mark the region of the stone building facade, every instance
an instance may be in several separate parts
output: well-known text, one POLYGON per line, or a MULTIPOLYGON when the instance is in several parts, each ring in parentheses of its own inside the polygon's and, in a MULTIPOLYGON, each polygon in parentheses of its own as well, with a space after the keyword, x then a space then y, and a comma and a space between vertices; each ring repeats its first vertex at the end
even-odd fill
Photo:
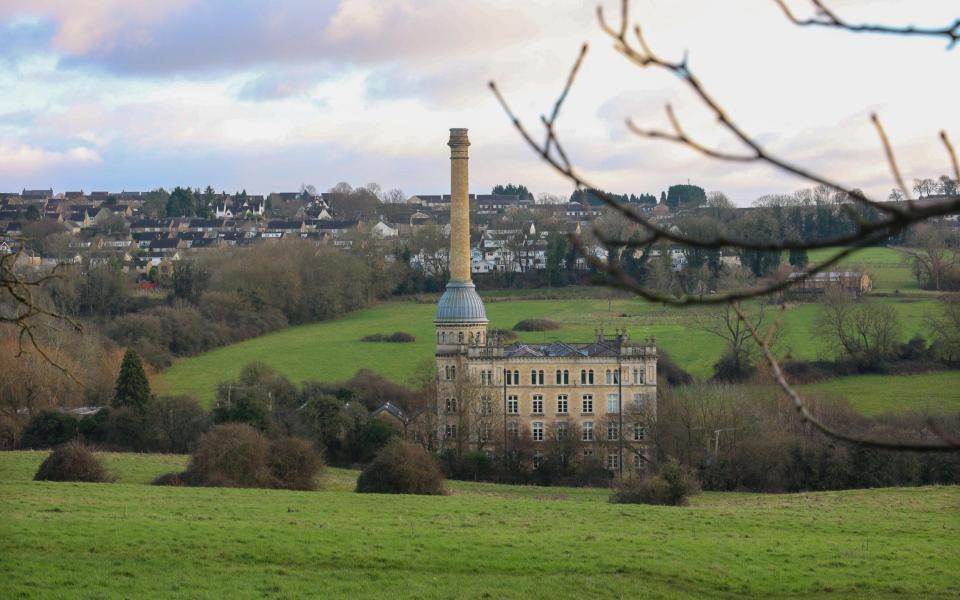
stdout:
POLYGON ((528 448, 535 468, 549 448, 570 447, 582 456, 560 456, 564 460, 576 460, 590 456, 598 457, 612 471, 619 473, 644 467, 651 443, 648 432, 657 412, 656 373, 657 350, 654 339, 634 343, 624 329, 609 337, 600 329, 593 340, 577 342, 525 343, 504 344, 496 335, 488 335, 484 304, 471 280, 469 242, 468 143, 467 129, 451 129, 451 279, 438 304, 435 322, 436 334, 437 395, 435 432, 443 448, 454 452, 481 451, 493 455, 508 453, 514 448, 528 448))

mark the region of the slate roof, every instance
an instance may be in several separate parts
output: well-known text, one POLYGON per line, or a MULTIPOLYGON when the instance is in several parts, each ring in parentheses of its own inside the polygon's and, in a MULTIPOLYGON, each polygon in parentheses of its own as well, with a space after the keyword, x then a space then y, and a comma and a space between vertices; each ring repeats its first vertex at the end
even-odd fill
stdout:
POLYGON ((548 344, 537 344, 517 343, 504 347, 504 356, 509 358, 520 357, 617 357, 620 353, 620 346, 616 341, 606 342, 576 343, 568 343, 556 341, 548 344))

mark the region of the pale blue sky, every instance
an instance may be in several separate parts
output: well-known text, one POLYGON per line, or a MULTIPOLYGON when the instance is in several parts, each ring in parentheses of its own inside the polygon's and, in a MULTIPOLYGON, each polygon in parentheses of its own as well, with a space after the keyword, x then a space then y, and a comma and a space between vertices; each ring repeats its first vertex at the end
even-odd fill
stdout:
MULTIPOLYGON (((714 162, 666 144, 635 139, 621 125, 627 116, 650 126, 666 126, 662 105, 671 101, 700 138, 732 148, 682 86, 665 74, 628 67, 598 30, 591 2, 544 0, 467 2, 432 0, 163 0, 0 0, 0 169, 0 191, 52 186, 56 189, 140 189, 186 185, 255 192, 298 189, 302 182, 326 189, 342 179, 358 185, 373 181, 411 193, 437 193, 447 188, 447 128, 471 128, 472 189, 481 193, 497 182, 522 182, 535 191, 568 194, 571 188, 524 147, 485 86, 494 77, 531 124, 551 104, 582 41, 593 46, 560 128, 574 158, 598 184, 617 192, 655 193, 687 178, 709 190, 721 190, 743 204, 763 193, 789 192, 803 184, 765 167, 714 162)), ((936 134, 944 127, 960 145, 956 105, 960 48, 947 52, 943 40, 895 38, 796 28, 785 21, 771 0, 634 0, 634 14, 662 54, 675 57, 688 50, 692 66, 738 120, 776 151, 883 197, 892 184, 867 115, 877 110, 886 124, 908 178, 936 176, 949 170, 936 134)), ((834 0, 831 4, 850 19, 940 26, 960 16, 956 2, 935 0, 905 2, 834 0)), ((800 13, 806 0, 792 0, 800 13)))

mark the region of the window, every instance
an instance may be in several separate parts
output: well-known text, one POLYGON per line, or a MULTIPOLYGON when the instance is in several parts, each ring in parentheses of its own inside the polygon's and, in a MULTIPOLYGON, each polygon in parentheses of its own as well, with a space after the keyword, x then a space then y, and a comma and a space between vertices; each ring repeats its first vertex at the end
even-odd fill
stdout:
POLYGON ((587 383, 591 385, 594 384, 594 372, 591 368, 589 371, 588 369, 588 379, 587 383))
POLYGON ((519 424, 516 422, 509 422, 507 425, 507 432, 509 437, 514 438, 519 438, 519 424))
POLYGON ((558 422, 556 425, 556 436, 557 440, 564 440, 568 439, 569 433, 569 424, 565 422, 558 422))
POLYGON ((486 442, 490 440, 491 434, 491 427, 490 423, 485 422, 480 424, 479 433, 479 442, 486 442))
POLYGON ((555 381, 557 385, 569 385, 569 370, 556 370, 555 375, 555 381))
POLYGON ((506 370, 506 385, 516 386, 520 384, 520 379, 519 370, 512 370, 514 371, 506 370))
POLYGON ((634 411, 641 412, 647 409, 647 405, 650 399, 650 394, 646 393, 637 393, 633 395, 634 411))
POLYGON ((616 414, 620 412, 619 407, 619 395, 615 393, 607 394, 607 413, 616 414))
POLYGON ((585 414, 593 414, 593 395, 582 395, 582 403, 581 412, 585 414))
POLYGON ((445 401, 446 413, 457 413, 457 400, 454 398, 446 398, 445 401))
POLYGON ((493 371, 491 370, 484 370, 480 372, 481 385, 489 386, 494 384, 493 371))
POLYGON ((641 368, 633 368, 633 380, 634 384, 644 384, 644 370, 641 368))
POLYGON ((581 370, 580 373, 580 384, 584 386, 587 382, 587 374, 586 370, 581 370))
POLYGON ((492 414, 492 405, 493 405, 491 397, 484 394, 481 398, 481 414, 488 415, 492 414))
POLYGON ((587 458, 590 457, 594 456, 594 451, 592 448, 588 448, 583 450, 583 457, 587 458))
POLYGON ((607 454, 607 469, 614 470, 619 468, 619 458, 620 460, 619 454, 613 453, 607 454))
POLYGON ((515 415, 519 413, 519 405, 518 396, 514 395, 507 396, 507 413, 510 414, 515 415))
POLYGON ((593 441, 593 422, 583 422, 581 431, 582 435, 582 441, 593 441))
POLYGON ((557 414, 568 414, 568 395, 559 395, 557 399, 557 414))
POLYGON ((633 427, 633 437, 634 441, 645 441, 647 438, 647 432, 646 427, 640 424, 635 424, 633 427))
POLYGON ((619 370, 605 370, 605 383, 608 385, 614 385, 619 383, 619 370))
POLYGON ((560 370, 556 370, 555 375, 555 381, 556 385, 561 385, 562 383, 562 371, 560 370))
POLYGON ((607 439, 612 441, 619 440, 620 436, 619 425, 614 423, 608 423, 607 428, 607 439))
POLYGON ((531 370, 531 385, 544 385, 544 370, 531 370))
POLYGON ((455 439, 457 436, 457 424, 447 424, 445 428, 445 435, 446 439, 455 439))
POLYGON ((543 414, 543 395, 534 395, 532 399, 532 414, 543 414))
POLYGON ((563 382, 562 380, 563 385, 569 385, 569 371, 564 369, 563 374, 563 382))
POLYGON ((533 465, 534 469, 540 468, 543 463, 543 453, 540 451, 536 451, 533 456, 533 465))
POLYGON ((464 340, 464 334, 463 332, 459 332, 458 337, 458 342, 461 344, 463 344, 464 340))
POLYGON ((544 423, 538 421, 532 423, 532 437, 533 441, 543 441, 544 437, 544 423))
POLYGON ((634 453, 634 465, 636 469, 641 470, 645 467, 645 460, 644 455, 640 452, 634 453))

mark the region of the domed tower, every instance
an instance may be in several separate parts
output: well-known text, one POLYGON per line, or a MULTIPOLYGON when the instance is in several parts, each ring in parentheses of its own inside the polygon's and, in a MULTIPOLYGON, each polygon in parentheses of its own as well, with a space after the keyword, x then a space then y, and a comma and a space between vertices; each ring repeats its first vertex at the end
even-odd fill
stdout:
MULTIPOLYGON (((471 277, 470 229, 468 183, 468 148, 470 144, 466 128, 451 128, 449 143, 451 150, 451 213, 450 280, 438 304, 435 322, 437 337, 437 356, 448 356, 465 353, 468 346, 483 345, 486 341, 486 328, 488 323, 483 302, 477 293, 471 277)), ((438 368, 443 369, 443 365, 438 362, 438 368)))

